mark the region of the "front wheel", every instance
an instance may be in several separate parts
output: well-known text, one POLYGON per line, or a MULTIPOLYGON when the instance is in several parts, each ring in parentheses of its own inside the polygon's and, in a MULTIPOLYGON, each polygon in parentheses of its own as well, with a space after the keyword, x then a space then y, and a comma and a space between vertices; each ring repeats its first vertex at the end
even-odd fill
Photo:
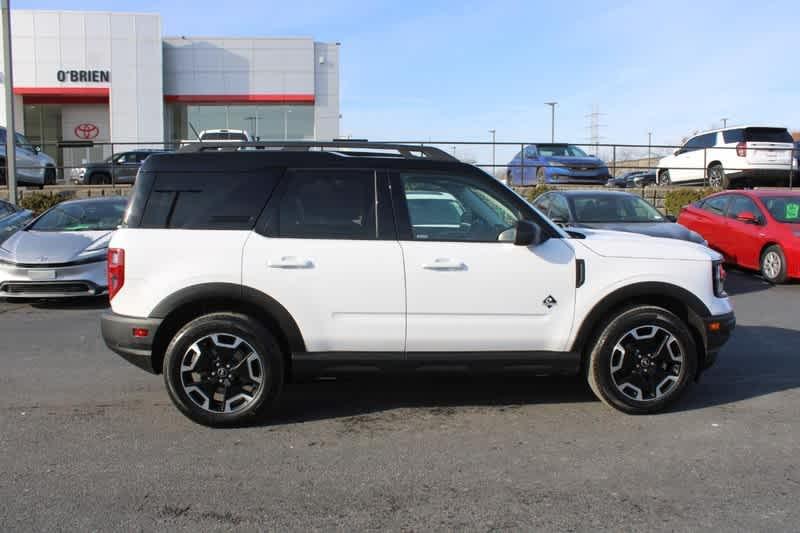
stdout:
POLYGON ((244 424, 263 414, 276 404, 282 389, 284 373, 283 356, 274 336, 259 322, 248 316, 236 313, 214 313, 195 319, 182 328, 171 341, 166 351, 163 369, 165 382, 170 396, 176 406, 190 419, 207 426, 220 427, 244 424))
POLYGON ((683 321, 669 311, 660 307, 643 305, 629 308, 607 322, 597 338, 590 354, 588 369, 588 381, 595 394, 605 403, 621 411, 631 414, 643 414, 661 411, 680 397, 696 375, 697 367, 697 348, 692 335, 683 321))
POLYGON ((763 253, 761 259, 761 272, 763 277, 769 282, 773 284, 780 284, 785 282, 787 278, 787 267, 785 255, 779 245, 771 245, 763 253))
POLYGON ((43 182, 44 180, 44 185, 56 185, 56 169, 52 167, 47 167, 44 171, 43 182))

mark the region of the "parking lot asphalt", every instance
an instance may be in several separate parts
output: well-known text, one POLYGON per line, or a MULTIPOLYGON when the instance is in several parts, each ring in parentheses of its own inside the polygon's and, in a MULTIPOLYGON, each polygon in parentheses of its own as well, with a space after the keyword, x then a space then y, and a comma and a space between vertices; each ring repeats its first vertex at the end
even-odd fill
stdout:
POLYGON ((160 376, 146 375, 107 350, 98 334, 102 302, 27 305, 0 303, 0 531, 86 529, 252 530, 367 529, 550 530, 797 530, 800 524, 800 316, 800 285, 773 287, 748 274, 732 273, 728 285, 736 307, 738 327, 718 362, 671 412, 653 416, 629 417, 601 405, 580 379, 440 377, 402 381, 383 379, 289 385, 278 416, 261 426, 213 431, 190 422, 171 406, 160 376))

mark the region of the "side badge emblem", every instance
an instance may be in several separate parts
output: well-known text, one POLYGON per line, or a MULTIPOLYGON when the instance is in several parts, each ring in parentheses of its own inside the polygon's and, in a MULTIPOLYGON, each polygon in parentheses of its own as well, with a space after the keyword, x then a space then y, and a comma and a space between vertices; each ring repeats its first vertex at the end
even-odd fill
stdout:
POLYGON ((557 304, 557 301, 551 296, 553 295, 548 295, 548 297, 543 300, 543 305, 544 305, 549 309, 553 307, 557 304))

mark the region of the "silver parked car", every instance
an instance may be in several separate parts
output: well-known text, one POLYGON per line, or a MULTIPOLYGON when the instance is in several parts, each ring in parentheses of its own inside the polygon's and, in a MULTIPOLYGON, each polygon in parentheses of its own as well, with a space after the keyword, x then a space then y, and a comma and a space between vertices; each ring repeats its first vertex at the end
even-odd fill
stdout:
MULTIPOLYGON (((23 134, 15 133, 16 145, 16 172, 17 184, 25 186, 32 186, 41 188, 45 185, 52 185, 56 183, 56 163, 54 159, 42 151, 41 147, 33 145, 23 134)), ((0 173, 0 185, 5 185, 7 182, 5 161, 6 157, 6 141, 7 131, 5 127, 0 126, 0 173)))
POLYGON ((126 208, 127 200, 120 197, 106 198, 64 201, 44 213, 27 226, 10 237, 0 245, 0 297, 13 298, 49 298, 102 295, 107 291, 106 266, 108 242, 112 233, 121 222, 126 208))

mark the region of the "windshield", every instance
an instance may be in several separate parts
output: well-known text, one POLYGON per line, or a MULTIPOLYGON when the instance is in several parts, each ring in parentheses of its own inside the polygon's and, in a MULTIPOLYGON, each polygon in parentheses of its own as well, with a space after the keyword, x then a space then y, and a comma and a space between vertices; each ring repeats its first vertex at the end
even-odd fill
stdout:
POLYGON ((122 200, 110 202, 100 202, 94 201, 63 204, 53 208, 40 217, 29 229, 36 231, 90 231, 113 230, 120 225, 126 208, 126 202, 122 200))
POLYGON ((665 218, 653 207, 642 199, 632 195, 624 195, 611 195, 579 196, 571 198, 576 221, 587 223, 628 223, 651 222, 664 222, 665 218))
POLYGON ((538 151, 540 156, 547 157, 555 156, 558 157, 588 157, 588 155, 578 147, 570 145, 537 145, 538 151))
POLYGON ((244 133, 238 132, 210 132, 202 134, 201 141, 220 140, 228 140, 243 141, 247 141, 247 137, 244 133))
POLYGON ((793 223, 800 224, 800 196, 770 196, 768 197, 762 197, 762 201, 770 213, 777 221, 785 223, 793 223))

